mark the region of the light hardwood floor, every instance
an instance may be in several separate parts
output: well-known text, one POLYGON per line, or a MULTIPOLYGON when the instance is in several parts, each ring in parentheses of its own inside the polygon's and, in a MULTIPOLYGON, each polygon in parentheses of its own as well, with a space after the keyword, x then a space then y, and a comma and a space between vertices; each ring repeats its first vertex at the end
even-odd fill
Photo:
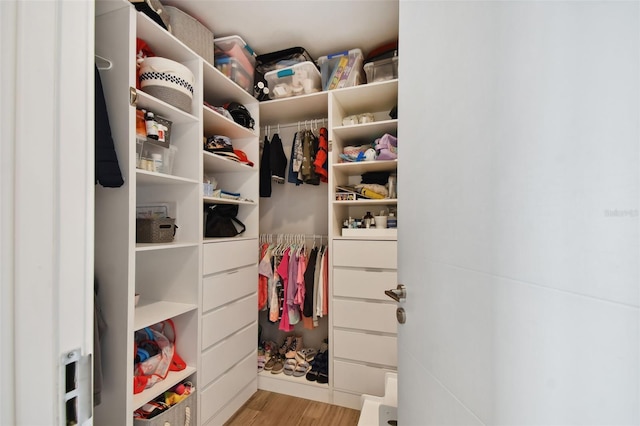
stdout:
POLYGON ((253 425, 262 426, 357 426, 360 412, 356 410, 281 394, 266 391, 258 390, 231 419, 226 422, 224 426, 248 426, 253 425))

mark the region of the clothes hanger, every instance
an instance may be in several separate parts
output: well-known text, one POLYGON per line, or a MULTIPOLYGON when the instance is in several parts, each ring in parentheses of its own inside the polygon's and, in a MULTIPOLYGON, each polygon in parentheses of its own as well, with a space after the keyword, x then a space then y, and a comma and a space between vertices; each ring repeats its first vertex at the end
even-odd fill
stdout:
POLYGON ((95 61, 96 65, 99 70, 109 70, 111 69, 113 65, 111 61, 105 58, 98 55, 94 55, 95 57, 95 61))

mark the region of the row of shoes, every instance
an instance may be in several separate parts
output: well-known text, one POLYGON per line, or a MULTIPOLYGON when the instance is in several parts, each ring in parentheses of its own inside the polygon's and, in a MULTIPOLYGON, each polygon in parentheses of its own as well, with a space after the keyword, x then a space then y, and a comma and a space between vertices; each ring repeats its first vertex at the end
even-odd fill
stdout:
POLYGON ((321 348, 312 361, 311 361, 309 370, 304 377, 309 381, 316 381, 319 383, 324 384, 328 383, 328 358, 329 352, 326 343, 323 343, 321 348))
POLYGON ((328 383, 328 359, 327 348, 328 350, 327 338, 322 344, 320 350, 313 348, 304 348, 301 336, 287 336, 281 345, 277 346, 274 342, 266 342, 258 349, 258 371, 269 371, 273 374, 278 374, 282 373, 296 377, 301 377, 305 376, 308 380, 323 383, 328 383), (322 372, 322 378, 319 376, 322 372))

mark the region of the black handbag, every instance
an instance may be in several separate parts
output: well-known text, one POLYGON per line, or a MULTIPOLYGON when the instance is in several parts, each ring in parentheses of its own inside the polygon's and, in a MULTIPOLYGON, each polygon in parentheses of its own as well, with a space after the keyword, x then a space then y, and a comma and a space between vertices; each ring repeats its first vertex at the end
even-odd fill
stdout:
POLYGON ((245 232, 246 226, 236 217, 239 210, 239 206, 235 204, 214 204, 210 205, 205 205, 204 224, 204 238, 217 237, 234 237, 245 232))

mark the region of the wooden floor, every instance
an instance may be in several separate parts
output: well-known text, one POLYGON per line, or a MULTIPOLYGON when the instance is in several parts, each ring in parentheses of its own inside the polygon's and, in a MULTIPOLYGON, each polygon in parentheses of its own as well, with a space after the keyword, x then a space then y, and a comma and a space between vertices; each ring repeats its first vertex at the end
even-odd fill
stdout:
POLYGON ((247 426, 251 425, 268 426, 302 426, 306 425, 321 426, 357 426, 360 412, 356 410, 267 391, 258 390, 231 419, 226 422, 224 426, 247 426))

